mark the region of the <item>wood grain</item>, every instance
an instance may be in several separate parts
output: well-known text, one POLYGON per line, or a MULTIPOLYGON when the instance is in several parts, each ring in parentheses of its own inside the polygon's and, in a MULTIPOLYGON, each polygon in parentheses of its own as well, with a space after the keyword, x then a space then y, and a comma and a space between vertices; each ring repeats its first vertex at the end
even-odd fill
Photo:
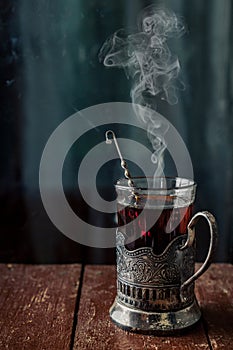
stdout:
MULTIPOLYGON (((144 349, 174 349, 194 350, 210 349, 214 350, 225 349, 229 350, 233 349, 233 266, 226 264, 214 264, 196 283, 196 294, 202 309, 205 327, 200 323, 196 328, 181 336, 171 337, 159 337, 136 334, 123 331, 111 322, 109 316, 109 309, 116 295, 116 278, 114 266, 86 266, 84 276, 78 313, 78 321, 76 329, 73 350, 88 349, 92 350, 125 349, 131 350, 144 349)), ((72 328, 75 320, 74 315, 81 268, 77 265, 0 265, 0 349, 8 349, 15 350, 19 349, 62 350, 70 349, 73 342, 72 335, 72 328)))
POLYGON ((213 264, 209 269, 196 283, 196 294, 200 302, 199 303, 202 309, 204 320, 205 318, 209 339, 213 350, 221 350, 219 349, 229 350, 233 350, 233 266, 229 264, 213 264))
POLYGON ((46 265, 42 266, 22 265, 0 265, 0 349, 23 350, 21 349, 46 350, 62 350, 69 349, 71 337, 76 299, 81 269, 79 265, 46 265))
POLYGON ((78 317, 78 321, 74 343, 74 350, 87 349, 93 350, 95 349, 102 350, 109 349, 113 350, 118 349, 126 350, 157 349, 161 350, 166 349, 189 350, 193 349, 198 350, 202 350, 209 349, 209 347, 202 324, 200 323, 196 328, 181 336, 171 337, 160 337, 136 334, 127 332, 120 329, 111 322, 109 316, 109 309, 116 295, 116 281, 115 268, 112 266, 86 266, 85 270, 78 317))

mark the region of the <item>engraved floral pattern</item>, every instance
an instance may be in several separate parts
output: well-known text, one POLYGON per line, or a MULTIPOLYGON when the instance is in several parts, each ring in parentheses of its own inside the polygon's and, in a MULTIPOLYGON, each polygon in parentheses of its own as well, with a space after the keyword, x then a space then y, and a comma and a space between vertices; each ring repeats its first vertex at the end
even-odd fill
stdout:
POLYGON ((118 278, 123 281, 135 283, 141 285, 149 284, 151 286, 178 285, 184 277, 182 272, 185 270, 184 274, 190 276, 192 273, 192 266, 194 266, 194 258, 193 253, 190 248, 183 251, 184 252, 179 251, 179 257, 176 252, 186 239, 186 235, 181 236, 172 241, 164 252, 163 254, 156 256, 153 252, 152 248, 146 247, 138 249, 134 251, 128 251, 124 245, 124 237, 122 233, 118 231, 117 234, 117 264, 118 278))

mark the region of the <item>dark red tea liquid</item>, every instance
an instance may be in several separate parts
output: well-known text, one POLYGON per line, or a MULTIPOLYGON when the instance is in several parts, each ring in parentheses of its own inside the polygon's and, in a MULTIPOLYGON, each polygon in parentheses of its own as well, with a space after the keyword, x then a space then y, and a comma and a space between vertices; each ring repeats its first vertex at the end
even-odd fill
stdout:
POLYGON ((187 233, 187 226, 192 216, 193 207, 192 203, 189 207, 173 208, 169 208, 163 209, 157 220, 149 230, 146 230, 146 223, 151 220, 151 218, 156 216, 156 209, 145 209, 132 207, 130 206, 124 207, 118 204, 118 225, 123 226, 131 222, 133 222, 131 226, 126 228, 122 227, 121 230, 130 239, 130 243, 126 243, 127 249, 132 250, 142 247, 152 247, 155 254, 160 255, 172 240, 180 235, 187 233), (138 217, 143 209, 143 212, 137 221, 132 221, 138 217))

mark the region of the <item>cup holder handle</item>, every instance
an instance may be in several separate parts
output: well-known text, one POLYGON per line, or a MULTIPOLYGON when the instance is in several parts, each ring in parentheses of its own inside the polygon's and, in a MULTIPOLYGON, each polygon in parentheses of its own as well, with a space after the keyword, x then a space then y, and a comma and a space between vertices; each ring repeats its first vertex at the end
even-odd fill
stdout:
POLYGON ((200 277, 209 267, 212 261, 213 256, 216 248, 218 232, 217 228, 217 224, 215 218, 212 214, 207 211, 202 211, 195 214, 190 221, 188 225, 188 236, 187 240, 184 245, 179 250, 183 250, 193 245, 195 238, 195 226, 197 222, 198 222, 200 218, 204 218, 207 222, 209 226, 210 238, 210 240, 208 252, 207 256, 204 262, 200 268, 189 278, 182 284, 180 288, 180 292, 181 300, 184 301, 185 299, 184 292, 188 286, 200 277))

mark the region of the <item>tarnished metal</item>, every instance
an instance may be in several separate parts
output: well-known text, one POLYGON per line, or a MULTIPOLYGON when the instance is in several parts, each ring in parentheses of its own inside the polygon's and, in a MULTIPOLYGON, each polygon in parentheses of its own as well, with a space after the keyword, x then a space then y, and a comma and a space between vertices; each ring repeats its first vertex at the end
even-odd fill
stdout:
POLYGON ((192 326, 200 319, 201 315, 194 293, 194 282, 208 267, 213 253, 217 235, 216 223, 214 218, 209 212, 200 212, 191 219, 188 229, 188 235, 182 235, 174 239, 167 247, 161 255, 155 255, 152 247, 142 247, 130 252, 126 247, 124 234, 117 230, 117 295, 115 301, 110 310, 110 315, 112 320, 121 327, 132 331, 143 332, 169 333, 173 331, 182 330, 192 326), (206 219, 210 227, 210 235, 211 237, 209 251, 206 259, 203 265, 196 273, 194 272, 195 262, 195 238, 194 227, 198 218, 202 216, 206 219))
POLYGON ((122 303, 116 299, 110 310, 111 319, 120 327, 126 330, 130 331, 156 334, 161 335, 171 334, 174 332, 181 331, 190 327, 194 325, 201 317, 201 313, 198 305, 195 299, 192 304, 180 310, 163 312, 158 312, 154 311, 152 312, 140 310, 135 308, 129 307, 122 303))

